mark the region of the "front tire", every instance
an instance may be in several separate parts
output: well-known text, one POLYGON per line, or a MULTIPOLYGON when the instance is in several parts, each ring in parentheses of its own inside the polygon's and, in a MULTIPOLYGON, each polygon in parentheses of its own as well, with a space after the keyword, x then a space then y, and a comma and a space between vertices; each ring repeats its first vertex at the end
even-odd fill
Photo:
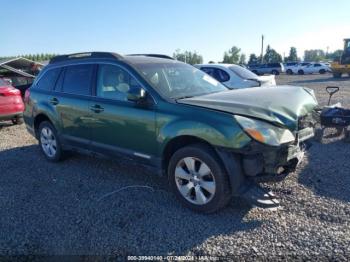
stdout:
POLYGON ((39 133, 39 144, 42 152, 48 161, 57 162, 61 160, 63 157, 63 152, 61 143, 58 135, 56 130, 53 125, 49 122, 47 121, 43 121, 39 126, 38 135, 39 133))
POLYGON ((345 134, 344 141, 348 143, 350 143, 350 129, 345 129, 345 134))
POLYGON ((286 73, 289 75, 293 75, 293 71, 291 69, 287 69, 286 73))
POLYGON ((279 71, 275 70, 273 70, 270 72, 274 75, 279 75, 279 71))
POLYGON ((317 142, 322 143, 323 141, 324 129, 322 128, 318 128, 316 129, 315 130, 315 134, 314 138, 317 142))
POLYGON ((226 171, 215 153, 210 147, 199 144, 183 147, 174 153, 170 160, 168 168, 168 177, 170 186, 173 191, 182 204, 191 209, 198 212, 209 213, 215 212, 227 205, 231 197, 230 183, 226 171))
POLYGON ((336 78, 341 78, 342 77, 342 73, 333 73, 333 77, 336 78))
POLYGON ((319 71, 320 74, 325 74, 326 72, 326 70, 322 69, 320 70, 319 71))
POLYGON ((302 70, 298 70, 298 74, 300 75, 304 75, 304 71, 302 70))

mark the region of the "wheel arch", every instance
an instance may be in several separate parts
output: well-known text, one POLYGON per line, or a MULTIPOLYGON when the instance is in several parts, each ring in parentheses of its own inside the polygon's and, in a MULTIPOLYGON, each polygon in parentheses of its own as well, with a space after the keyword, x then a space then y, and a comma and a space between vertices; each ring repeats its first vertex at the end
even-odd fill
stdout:
POLYGON ((194 136, 188 135, 184 135, 171 139, 164 148, 162 158, 162 167, 163 175, 167 175, 167 171, 170 160, 172 155, 178 150, 186 146, 195 145, 203 145, 209 149, 215 155, 218 160, 220 165, 222 165, 227 174, 230 185, 231 195, 241 195, 247 188, 247 181, 244 176, 242 168, 240 162, 240 155, 234 155, 230 152, 226 150, 222 149, 211 144, 207 141, 203 139, 194 136))
POLYGON ((47 114, 43 113, 41 113, 37 114, 34 118, 34 130, 36 138, 38 138, 38 130, 40 125, 43 121, 47 121, 51 123, 53 126, 54 124, 54 122, 52 120, 47 114))
POLYGON ((162 126, 159 131, 157 140, 161 144, 158 153, 161 159, 162 170, 166 169, 167 165, 172 153, 173 153, 180 148, 187 145, 198 143, 206 145, 215 151, 215 149, 220 147, 235 148, 241 148, 250 142, 251 138, 246 135, 238 125, 232 120, 232 116, 218 114, 213 117, 210 116, 206 117, 206 121, 181 120, 177 121, 172 121, 166 125, 162 126))
POLYGON ((207 141, 201 138, 191 135, 182 135, 173 138, 167 142, 167 143, 163 149, 162 154, 162 169, 165 174, 166 174, 168 165, 171 157, 177 150, 186 146, 197 144, 202 144, 215 151, 215 148, 207 141))

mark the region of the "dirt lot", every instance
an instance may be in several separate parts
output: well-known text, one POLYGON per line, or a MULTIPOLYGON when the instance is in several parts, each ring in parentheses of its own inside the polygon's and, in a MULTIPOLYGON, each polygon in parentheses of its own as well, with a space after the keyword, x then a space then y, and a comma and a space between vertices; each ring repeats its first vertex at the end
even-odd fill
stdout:
MULTIPOLYGON (((350 145, 337 138, 327 139, 324 144, 315 143, 297 172, 289 176, 284 182, 272 187, 281 199, 282 209, 275 211, 251 208, 236 199, 225 209, 219 213, 211 215, 196 214, 182 207, 168 190, 165 179, 157 177, 138 166, 131 163, 74 155, 65 161, 55 164, 46 161, 40 152, 36 141, 26 131, 24 126, 9 126, 3 124, 0 133, 0 255, 23 254, 83 254, 106 255, 198 255, 229 256, 289 258, 329 259, 346 260, 350 258, 350 145), (113 194, 107 194, 128 186, 137 185, 152 187, 128 188, 113 194)), ((323 88, 328 85, 339 85, 342 91, 334 97, 334 101, 339 101, 350 108, 350 78, 345 78, 335 81, 328 75, 312 75, 310 76, 279 76, 276 81, 280 84, 286 84, 307 86, 314 89, 321 104, 325 104, 328 97, 323 88)))

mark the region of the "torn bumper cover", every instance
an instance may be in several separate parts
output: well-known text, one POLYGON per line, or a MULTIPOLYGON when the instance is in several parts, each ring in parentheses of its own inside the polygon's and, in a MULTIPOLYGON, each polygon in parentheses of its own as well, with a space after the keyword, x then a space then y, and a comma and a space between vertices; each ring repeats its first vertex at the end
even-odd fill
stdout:
POLYGON ((238 150, 226 149, 221 149, 218 151, 226 151, 226 156, 231 154, 232 157, 239 155, 240 157, 240 163, 244 177, 249 178, 255 182, 278 182, 284 179, 289 173, 293 172, 302 160, 304 156, 305 151, 310 147, 311 143, 307 141, 309 139, 314 136, 313 128, 306 128, 298 132, 296 140, 292 143, 278 146, 270 146, 253 141, 243 148, 238 150))
POLYGON ((302 142, 296 145, 281 146, 277 148, 273 148, 266 146, 262 145, 252 144, 250 150, 242 154, 242 168, 245 175, 249 177, 256 182, 278 182, 282 180, 291 172, 295 171, 296 168, 303 159, 305 151, 310 145, 302 142))

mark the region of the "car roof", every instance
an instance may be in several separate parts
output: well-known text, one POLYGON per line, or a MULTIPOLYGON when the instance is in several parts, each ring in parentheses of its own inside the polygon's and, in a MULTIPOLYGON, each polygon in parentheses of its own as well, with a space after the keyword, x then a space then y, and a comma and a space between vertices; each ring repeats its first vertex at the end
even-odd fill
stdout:
POLYGON ((56 66, 74 65, 75 63, 79 63, 87 61, 107 61, 105 60, 112 61, 120 61, 130 65, 144 64, 151 63, 153 64, 158 63, 182 63, 182 62, 172 59, 153 56, 139 55, 130 55, 132 56, 126 55, 124 56, 116 53, 108 52, 85 52, 83 53, 78 53, 62 55, 54 57, 50 60, 48 67, 56 66))
POLYGON ((156 63, 163 63, 161 64, 168 63, 183 63, 181 62, 176 60, 165 58, 155 57, 151 56, 147 56, 139 55, 141 56, 135 55, 131 56, 123 56, 122 62, 123 61, 124 61, 131 64, 135 64, 156 63))
POLYGON ((174 58, 167 55, 161 54, 129 54, 125 56, 145 56, 150 57, 163 58, 172 60, 176 60, 174 58))

